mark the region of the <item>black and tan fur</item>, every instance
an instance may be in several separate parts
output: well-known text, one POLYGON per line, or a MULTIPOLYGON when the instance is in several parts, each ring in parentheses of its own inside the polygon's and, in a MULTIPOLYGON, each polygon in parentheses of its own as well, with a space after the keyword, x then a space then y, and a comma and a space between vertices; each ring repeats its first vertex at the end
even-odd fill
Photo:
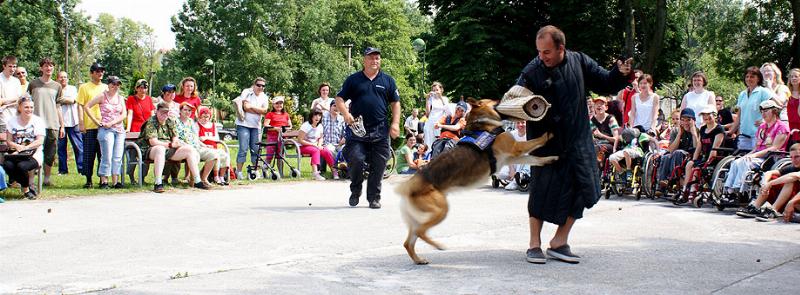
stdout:
MULTIPOLYGON (((440 155, 405 182, 399 185, 396 192, 402 196, 401 212, 410 230, 404 245, 411 259, 417 264, 425 264, 429 262, 416 254, 415 244, 418 237, 439 250, 445 249, 426 235, 429 229, 443 221, 448 212, 448 205, 445 195, 453 189, 474 187, 484 183, 491 172, 489 154, 464 145, 457 145, 456 147, 440 155)), ((496 168, 511 164, 525 164, 540 166, 554 162, 559 157, 536 157, 528 154, 542 146, 553 136, 549 133, 535 139, 519 142, 508 132, 503 132, 497 136, 491 147, 496 159, 496 168)), ((484 99, 479 101, 470 100, 471 110, 467 116, 465 131, 490 131, 502 126, 501 118, 494 108, 496 101, 484 99)))

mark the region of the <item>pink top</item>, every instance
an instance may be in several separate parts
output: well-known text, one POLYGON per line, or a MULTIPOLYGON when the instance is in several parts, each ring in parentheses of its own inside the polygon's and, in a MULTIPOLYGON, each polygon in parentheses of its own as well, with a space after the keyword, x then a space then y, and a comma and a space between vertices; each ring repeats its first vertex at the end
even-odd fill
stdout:
MULTIPOLYGON (((786 135, 789 133, 789 127, 787 123, 783 121, 777 120, 773 125, 768 127, 766 122, 760 125, 757 131, 756 136, 757 140, 756 147, 755 151, 759 151, 763 150, 772 145, 775 138, 776 137, 781 134, 786 135)), ((783 143, 779 150, 784 150, 788 140, 783 143)))
MULTIPOLYGON (((111 122, 118 118, 123 112, 125 108, 122 97, 117 94, 112 97, 108 97, 108 92, 103 92, 104 99, 100 102, 99 106, 101 118, 101 123, 106 124, 111 122)), ((125 129, 122 122, 120 122, 110 127, 110 128, 117 132, 124 133, 125 129)))

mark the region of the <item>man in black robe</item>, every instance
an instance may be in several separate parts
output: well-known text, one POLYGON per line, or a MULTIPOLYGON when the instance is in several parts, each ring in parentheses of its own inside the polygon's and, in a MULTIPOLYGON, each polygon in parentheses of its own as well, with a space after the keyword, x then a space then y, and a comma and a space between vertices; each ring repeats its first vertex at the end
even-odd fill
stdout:
POLYGON ((522 71, 517 83, 544 97, 552 106, 542 121, 527 121, 527 139, 537 138, 546 132, 552 133, 554 137, 543 147, 533 153, 537 156, 560 156, 559 160, 552 164, 540 167, 532 167, 532 179, 528 204, 531 238, 526 260, 533 263, 546 263, 546 258, 541 249, 541 232, 543 221, 557 224, 558 228, 547 252, 550 257, 570 263, 578 263, 580 257, 572 253, 567 242, 569 233, 576 219, 582 218, 583 208, 591 208, 600 197, 600 183, 585 98, 590 90, 600 95, 609 95, 623 89, 631 78, 631 59, 624 62, 618 61, 616 66, 609 71, 602 68, 591 58, 582 53, 565 50, 565 33, 553 26, 545 26, 538 31, 536 41, 538 55, 522 71))

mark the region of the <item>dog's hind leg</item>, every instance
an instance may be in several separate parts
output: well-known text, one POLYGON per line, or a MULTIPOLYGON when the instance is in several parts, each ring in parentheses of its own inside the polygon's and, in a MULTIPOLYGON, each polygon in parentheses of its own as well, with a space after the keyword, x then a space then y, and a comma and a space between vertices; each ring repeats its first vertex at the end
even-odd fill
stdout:
POLYGON ((420 257, 416 254, 415 247, 416 242, 418 238, 413 227, 410 224, 408 235, 406 240, 404 244, 405 249, 406 249, 408 254, 415 263, 421 265, 427 264, 430 262, 425 259, 420 257))
POLYGON ((427 236, 427 231, 432 227, 444 220, 448 212, 448 204, 444 195, 440 191, 436 190, 431 192, 428 197, 435 199, 430 203, 434 206, 429 206, 427 212, 431 214, 431 218, 417 227, 416 234, 419 238, 439 250, 444 250, 444 247, 427 236))

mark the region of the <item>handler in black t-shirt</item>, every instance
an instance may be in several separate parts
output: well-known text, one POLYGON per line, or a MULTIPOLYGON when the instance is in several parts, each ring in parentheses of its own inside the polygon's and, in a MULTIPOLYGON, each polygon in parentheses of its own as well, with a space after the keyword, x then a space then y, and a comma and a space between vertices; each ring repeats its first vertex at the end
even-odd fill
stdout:
POLYGON ((345 81, 335 100, 338 109, 343 116, 347 125, 345 132, 346 140, 344 151, 348 164, 351 194, 349 200, 349 205, 354 206, 358 205, 362 190, 363 178, 363 167, 366 162, 369 166, 369 176, 367 182, 367 198, 370 208, 377 209, 381 207, 381 183, 386 164, 391 154, 389 137, 396 138, 399 134, 399 121, 401 117, 401 107, 399 101, 399 94, 394 79, 380 70, 381 52, 378 48, 367 47, 364 51, 363 65, 364 69, 349 76, 345 81), (387 125, 388 107, 391 107, 392 114, 391 125, 387 125), (345 100, 350 100, 350 111, 345 105, 345 100), (360 123, 356 123, 356 118, 361 118, 360 123))

